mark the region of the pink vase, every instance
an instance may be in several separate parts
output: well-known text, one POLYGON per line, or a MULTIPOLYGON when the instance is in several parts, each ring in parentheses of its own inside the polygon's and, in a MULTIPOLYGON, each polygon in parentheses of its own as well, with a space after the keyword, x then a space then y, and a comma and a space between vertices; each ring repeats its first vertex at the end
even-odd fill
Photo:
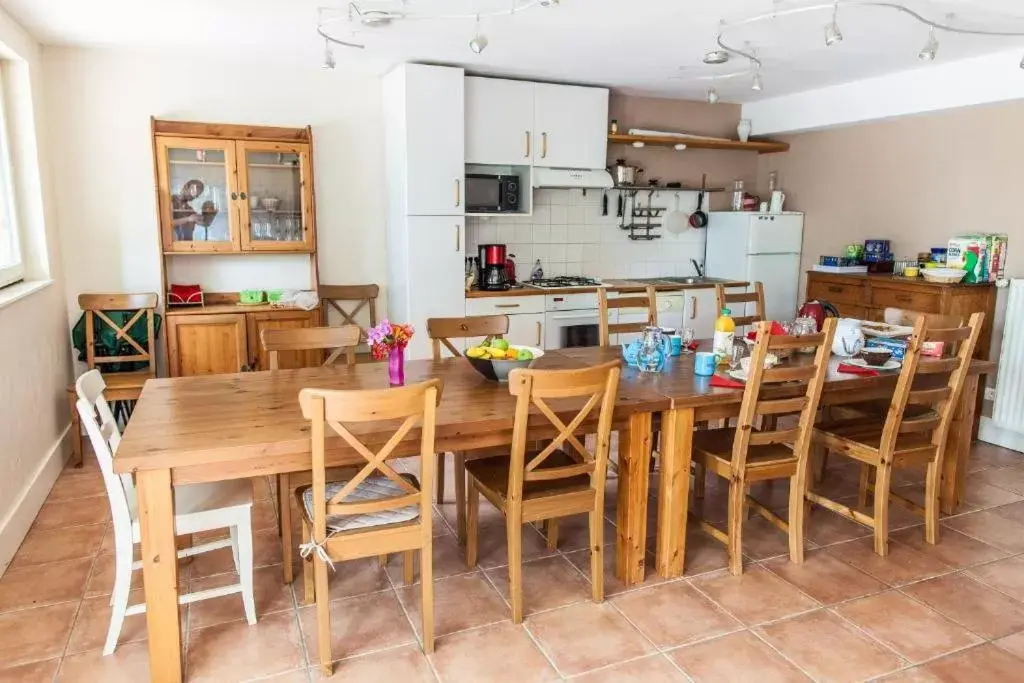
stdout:
POLYGON ((388 359, 388 366, 389 378, 391 386, 401 386, 405 384, 404 365, 404 348, 394 348, 390 353, 388 359))

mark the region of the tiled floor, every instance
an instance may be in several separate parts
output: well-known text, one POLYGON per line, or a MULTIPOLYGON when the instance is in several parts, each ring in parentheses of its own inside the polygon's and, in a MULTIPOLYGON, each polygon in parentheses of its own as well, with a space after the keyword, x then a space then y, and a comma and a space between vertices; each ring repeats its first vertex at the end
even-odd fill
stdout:
MULTIPOLYGON (((509 619, 504 527, 484 503, 479 569, 468 571, 452 532, 454 505, 442 505, 435 517, 436 653, 426 657, 419 648, 419 588, 403 586, 399 562, 382 569, 374 558, 342 564, 331 580, 334 680, 367 683, 375 681, 516 682, 572 680, 590 683, 642 681, 843 681, 880 680, 913 682, 1024 681, 1024 455, 979 444, 974 450, 966 504, 960 514, 944 520, 940 545, 926 545, 917 519, 894 507, 891 553, 885 560, 874 555, 865 529, 819 509, 811 515, 806 563, 789 564, 784 536, 758 517, 745 525, 746 570, 742 578, 728 575, 724 550, 700 531, 690 530, 685 578, 667 582, 651 572, 646 583, 627 592, 613 576, 614 546, 607 549, 605 603, 591 603, 585 519, 563 521, 559 551, 549 552, 536 529, 524 527, 525 624, 516 627, 509 619)), ((61 476, 0 586, 0 682, 73 681, 136 682, 148 679, 145 616, 128 617, 116 654, 104 658, 100 653, 109 617, 113 550, 107 502, 94 460, 82 471, 68 470, 61 476)), ((257 626, 247 627, 237 595, 183 607, 187 680, 194 682, 266 681, 276 683, 310 683, 322 679, 316 668, 315 615, 280 578, 281 557, 268 481, 254 479, 257 626)), ((181 582, 192 589, 210 588, 232 579, 230 554, 225 549, 183 566, 181 582)), ((855 497, 856 469, 835 462, 825 486, 832 496, 855 497)), ((722 520, 725 508, 722 488, 709 485, 707 499, 694 503, 706 518, 722 520)), ((786 487, 778 484, 757 494, 772 507, 785 507, 786 487)), ((906 494, 920 492, 920 474, 900 473, 897 483, 906 494)), ((607 538, 614 542, 615 480, 609 482, 607 538)))

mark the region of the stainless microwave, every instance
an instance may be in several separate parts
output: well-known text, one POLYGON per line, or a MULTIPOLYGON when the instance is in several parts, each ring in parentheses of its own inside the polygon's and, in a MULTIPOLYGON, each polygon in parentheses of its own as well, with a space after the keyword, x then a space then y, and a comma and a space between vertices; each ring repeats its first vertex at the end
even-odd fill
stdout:
POLYGON ((466 186, 466 210, 470 213, 513 213, 519 211, 520 203, 520 176, 508 175, 468 174, 465 176, 466 186))

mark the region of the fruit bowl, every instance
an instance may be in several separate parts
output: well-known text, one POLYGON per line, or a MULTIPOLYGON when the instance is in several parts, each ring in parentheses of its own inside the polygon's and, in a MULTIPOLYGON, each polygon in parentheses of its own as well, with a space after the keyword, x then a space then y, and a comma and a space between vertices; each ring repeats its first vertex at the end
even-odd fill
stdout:
POLYGON ((530 357, 522 360, 499 359, 490 357, 491 351, 487 351, 486 355, 474 357, 468 354, 475 349, 487 349, 491 347, 471 347, 467 352, 466 359, 475 370, 487 380, 502 382, 507 382, 509 373, 516 368, 528 368, 536 358, 543 356, 543 350, 536 347, 514 345, 510 345, 507 351, 502 348, 502 354, 512 351, 518 352, 523 351, 530 353, 530 357))

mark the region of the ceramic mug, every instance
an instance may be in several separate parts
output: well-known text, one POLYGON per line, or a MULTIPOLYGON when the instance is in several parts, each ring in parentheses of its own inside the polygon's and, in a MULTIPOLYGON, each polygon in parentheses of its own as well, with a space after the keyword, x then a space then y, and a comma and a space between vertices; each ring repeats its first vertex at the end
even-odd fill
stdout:
POLYGON ((714 374, 717 365, 715 355, 710 352, 696 352, 694 359, 694 371, 696 375, 703 376, 710 376, 714 374))
POLYGON ((682 349, 682 339, 681 335, 674 334, 669 336, 671 347, 671 356, 677 356, 681 355, 682 349))

